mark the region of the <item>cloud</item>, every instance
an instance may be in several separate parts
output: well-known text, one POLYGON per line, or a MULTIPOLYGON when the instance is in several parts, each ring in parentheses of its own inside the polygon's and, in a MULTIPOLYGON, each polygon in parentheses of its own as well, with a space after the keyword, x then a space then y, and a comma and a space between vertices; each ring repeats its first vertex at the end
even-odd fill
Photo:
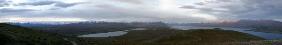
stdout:
POLYGON ((249 1, 243 0, 241 5, 244 5, 242 6, 234 5, 239 7, 235 8, 234 6, 232 7, 228 7, 228 9, 232 9, 234 11, 230 11, 231 14, 236 14, 240 15, 239 17, 249 18, 258 19, 275 19, 282 16, 280 12, 282 11, 281 6, 282 8, 282 6, 278 4, 282 4, 282 3, 279 2, 282 2, 281 0, 247 0, 249 1))
POLYGON ((7 1, 5 0, 0 0, 0 7, 3 7, 8 5, 7 1))
POLYGON ((87 19, 77 18, 71 18, 57 17, 23 17, 11 16, 7 16, 5 17, 1 17, 0 19, 1 21, 0 22, 52 22, 63 21, 67 22, 72 21, 89 21, 87 19))
POLYGON ((116 1, 123 2, 136 4, 140 4, 145 3, 141 0, 114 0, 116 1))
POLYGON ((194 6, 181 6, 183 7, 179 7, 182 8, 192 9, 196 9, 196 7, 194 6))
POLYGON ((232 2, 234 0, 217 0, 215 1, 222 2, 232 2))
POLYGON ((55 6, 65 8, 74 6, 81 3, 58 3, 56 4, 55 5, 55 6))
MULTIPOLYGON (((216 0, 214 1, 206 1, 195 3, 194 4, 196 5, 188 5, 190 6, 185 5, 179 8, 189 9, 198 10, 199 10, 199 12, 207 14, 215 15, 222 18, 226 19, 226 18, 243 19, 277 19, 277 18, 282 17, 282 13, 278 13, 282 11, 282 6, 278 4, 282 4, 282 3, 279 2, 282 2, 281 0, 216 0)), ((279 18, 281 19, 282 19, 282 18, 279 18)))
POLYGON ((4 9, 0 9, 1 14, 2 13, 6 13, 17 12, 25 12, 34 11, 36 10, 28 9, 16 9, 6 8, 2 8, 4 9))
MULTIPOLYGON (((72 8, 64 9, 50 8, 53 10, 45 10, 37 9, 42 11, 34 11, 34 13, 30 14, 31 13, 12 14, 20 17, 54 17, 52 16, 59 17, 66 17, 64 18, 72 17, 86 19, 96 21, 115 21, 119 22, 120 21, 124 22, 141 21, 155 21, 174 22, 204 22, 208 20, 206 19, 215 19, 217 18, 211 15, 202 15, 204 16, 199 15, 195 16, 190 16, 193 15, 188 13, 190 12, 182 11, 184 9, 175 9, 163 10, 159 8, 171 7, 176 5, 171 5, 167 6, 165 5, 166 3, 171 4, 169 1, 159 4, 160 3, 159 0, 152 1, 146 0, 101 0, 97 1, 89 0, 87 4, 83 4, 75 6, 74 6, 70 4, 69 6, 69 2, 66 6, 65 4, 59 5, 58 1, 54 2, 48 2, 42 3, 45 1, 39 1, 27 2, 21 3, 22 7, 23 5, 28 6, 38 6, 49 5, 53 5, 57 7, 61 6, 64 7, 73 6, 72 8), (137 4, 139 5, 134 5, 137 4)), ((11 15, 11 13, 7 14, 1 14, 4 15, 11 15)), ((194 7, 197 8, 199 7, 194 7)))
POLYGON ((82 3, 67 3, 56 1, 38 1, 36 2, 29 2, 25 3, 21 3, 17 6, 26 5, 39 6, 48 5, 52 5, 53 4, 57 7, 68 8, 66 7, 71 7, 82 3))
POLYGON ((245 19, 275 19, 280 20, 282 16, 280 12, 282 12, 282 6, 280 5, 282 1, 278 0, 209 0, 204 1, 202 0, 184 0, 186 1, 180 0, 51 0, 45 1, 39 0, 41 1, 29 1, 18 3, 20 4, 8 2, 9 6, 0 3, 0 11, 1 11, 0 15, 3 16, 12 15, 22 17, 51 17, 72 18, 78 18, 97 21, 150 21, 154 21, 175 22, 205 22, 210 21, 206 19, 215 20, 223 20, 228 19, 232 20, 245 19), (13 12, 23 12, 21 13, 11 13, 13 12), (88 2, 86 3, 81 3, 79 2, 88 2), (2 8, 1 5, 5 5, 2 8), (165 10, 161 8, 166 8, 166 10, 165 10), (32 13, 28 12, 32 10, 32 13), (65 9, 60 9, 63 8, 65 9))
POLYGON ((24 3, 18 4, 21 5, 29 5, 38 6, 45 5, 49 5, 54 4, 59 2, 53 1, 38 1, 40 2, 36 2, 24 3))
POLYGON ((200 5, 205 5, 205 3, 201 2, 197 2, 199 3, 195 3, 193 4, 200 5))

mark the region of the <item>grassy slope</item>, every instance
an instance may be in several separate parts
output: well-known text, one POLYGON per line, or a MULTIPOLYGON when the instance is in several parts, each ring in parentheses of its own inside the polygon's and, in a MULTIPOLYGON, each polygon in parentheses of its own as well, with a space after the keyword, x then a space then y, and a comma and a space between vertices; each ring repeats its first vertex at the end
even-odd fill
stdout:
POLYGON ((282 45, 282 40, 262 40, 258 41, 254 41, 242 42, 234 42, 224 43, 221 45, 282 45))
POLYGON ((232 31, 221 30, 207 29, 199 29, 195 30, 191 30, 187 31, 182 30, 151 30, 135 31, 131 31, 126 35, 119 37, 116 38, 113 42, 114 45, 216 45, 224 43, 233 42, 251 41, 259 40, 263 40, 263 39, 258 37, 243 33, 232 31))
POLYGON ((34 30, 18 26, 11 25, 2 23, 0 23, 0 33, 1 37, 0 35, 1 40, 0 41, 2 41, 1 44, 6 45, 4 44, 9 45, 71 45, 68 41, 62 40, 64 39, 59 36, 51 34, 46 34, 48 33, 41 32, 34 30))

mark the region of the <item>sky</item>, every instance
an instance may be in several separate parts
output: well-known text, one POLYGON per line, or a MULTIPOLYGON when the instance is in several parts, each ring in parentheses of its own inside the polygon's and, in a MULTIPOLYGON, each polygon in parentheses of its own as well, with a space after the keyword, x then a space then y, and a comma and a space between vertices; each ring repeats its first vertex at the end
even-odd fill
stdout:
POLYGON ((229 21, 233 21, 243 19, 254 19, 258 20, 262 19, 282 21, 282 16, 280 12, 282 12, 282 5, 280 5, 282 1, 282 0, 0 0, 0 22, 47 22, 76 21, 99 21, 122 22, 152 22, 157 21, 177 23, 182 23, 205 22, 212 22, 229 21))

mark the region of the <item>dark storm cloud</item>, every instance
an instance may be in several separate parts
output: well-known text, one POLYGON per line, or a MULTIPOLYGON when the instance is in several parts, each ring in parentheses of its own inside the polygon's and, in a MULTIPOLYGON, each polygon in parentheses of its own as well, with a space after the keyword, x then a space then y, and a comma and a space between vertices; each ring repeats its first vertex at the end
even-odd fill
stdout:
POLYGON ((17 12, 25 12, 34 11, 36 10, 28 9, 18 9, 6 8, 2 8, 4 9, 0 9, 1 14, 2 13, 6 13, 17 12))
POLYGON ((56 1, 40 1, 36 2, 24 3, 19 4, 19 6, 22 5, 26 5, 39 6, 46 5, 50 5, 54 4, 56 7, 60 7, 65 8, 73 6, 80 4, 81 3, 67 3, 56 1))

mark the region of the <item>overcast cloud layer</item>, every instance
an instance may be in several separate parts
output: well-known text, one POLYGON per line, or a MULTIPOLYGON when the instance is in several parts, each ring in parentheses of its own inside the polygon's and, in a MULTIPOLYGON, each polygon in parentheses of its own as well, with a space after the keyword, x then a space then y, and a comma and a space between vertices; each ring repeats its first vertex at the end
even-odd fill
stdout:
POLYGON ((280 12, 282 12, 282 5, 280 5, 282 1, 282 0, 0 0, 0 22, 26 22, 49 21, 110 21, 121 22, 142 21, 147 21, 151 22, 152 21, 175 22, 204 22, 225 21, 230 21, 244 19, 265 19, 282 20, 282 16, 280 12))

